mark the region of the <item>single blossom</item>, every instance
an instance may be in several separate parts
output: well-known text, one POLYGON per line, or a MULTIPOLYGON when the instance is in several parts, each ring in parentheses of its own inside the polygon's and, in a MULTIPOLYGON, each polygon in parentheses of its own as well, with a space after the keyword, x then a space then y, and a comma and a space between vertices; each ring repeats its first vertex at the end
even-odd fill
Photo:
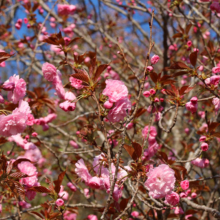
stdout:
POLYGON ((73 77, 70 77, 69 80, 71 84, 71 86, 75 88, 76 89, 81 89, 85 86, 82 85, 83 81, 80 80, 73 77))
POLYGON ((160 57, 158 55, 154 55, 151 59, 151 64, 153 65, 157 63, 159 61, 160 57))
POLYGON ((216 112, 217 111, 220 109, 220 99, 216 97, 217 98, 213 98, 212 102, 214 106, 216 112))
POLYGON ((116 102, 123 99, 127 98, 128 94, 128 90, 124 83, 122 81, 118 80, 115 80, 109 79, 107 80, 106 81, 106 88, 103 90, 102 94, 106 96, 108 96, 110 102, 116 102))
POLYGON ((172 192, 171 194, 166 195, 165 200, 167 203, 173 206, 176 206, 179 202, 180 200, 179 196, 176 192, 172 192))
POLYGON ((38 180, 37 175, 38 175, 36 167, 31 163, 27 161, 22 161, 22 162, 18 164, 18 169, 23 173, 28 175, 29 177, 24 178, 20 179, 20 183, 26 185, 30 187, 34 186, 37 182, 38 180))
POLYGON ((165 164, 162 164, 155 168, 150 168, 150 169, 147 175, 148 177, 147 181, 144 184, 149 191, 149 195, 155 199, 164 198, 166 195, 171 194, 174 188, 176 180, 174 170, 169 167, 169 166, 165 164))
POLYGON ((45 62, 42 66, 42 70, 44 77, 47 81, 54 82, 56 79, 57 74, 57 70, 55 66, 51 64, 46 62, 46 64, 45 62))
POLYGON ((90 179, 92 178, 85 164, 83 159, 80 159, 80 161, 79 159, 75 165, 76 166, 75 171, 78 176, 84 181, 87 183, 89 180, 90 179))
POLYGON ((181 181, 180 185, 183 190, 187 190, 189 187, 189 181, 187 180, 183 180, 185 181, 181 181))
POLYGON ((207 159, 202 158, 198 158, 190 162, 192 163, 192 164, 196 166, 201 168, 205 168, 205 167, 209 166, 209 160, 207 159))

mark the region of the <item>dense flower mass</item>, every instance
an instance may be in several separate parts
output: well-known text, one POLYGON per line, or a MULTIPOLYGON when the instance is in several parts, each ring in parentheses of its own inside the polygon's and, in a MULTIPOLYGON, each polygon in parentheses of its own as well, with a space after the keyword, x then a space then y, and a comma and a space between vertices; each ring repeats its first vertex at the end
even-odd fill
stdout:
POLYGON ((12 1, 8 0, 0 5, 0 82, 0 169, 0 219, 28 218, 74 220, 147 219, 211 219, 220 217, 218 195, 220 188, 217 178, 219 174, 220 110, 220 55, 219 38, 220 0, 196 0, 140 1, 130 0, 98 1, 88 0, 79 1, 67 0, 54 1, 20 0, 12 1), (211 192, 216 192, 210 205, 211 192))
POLYGON ((170 169, 168 165, 162 164, 155 168, 152 168, 150 169, 148 175, 147 173, 148 178, 146 182, 145 183, 146 188, 149 190, 149 195, 154 198, 156 199, 163 198, 167 195, 172 193, 172 191, 174 188, 176 180, 174 170, 170 169))

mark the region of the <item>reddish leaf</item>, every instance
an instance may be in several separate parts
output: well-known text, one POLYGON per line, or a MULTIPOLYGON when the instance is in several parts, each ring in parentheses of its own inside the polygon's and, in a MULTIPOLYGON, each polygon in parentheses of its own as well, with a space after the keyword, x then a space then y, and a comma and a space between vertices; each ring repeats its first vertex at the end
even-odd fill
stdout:
POLYGON ((156 83, 158 80, 158 75, 154 72, 150 72, 150 76, 153 82, 156 83))
POLYGON ((220 138, 220 132, 211 132, 211 135, 216 137, 219 138, 220 138))
POLYGON ((21 172, 14 172, 16 173, 12 173, 8 176, 15 178, 23 178, 28 177, 28 175, 21 172))
POLYGON ((98 67, 95 74, 93 78, 94 82, 96 82, 98 78, 99 78, 101 74, 109 65, 110 64, 103 64, 99 66, 98 67))
POLYGON ((168 157, 167 157, 166 153, 162 152, 163 151, 158 151, 159 157, 166 162, 168 161, 168 157))
POLYGON ((188 73, 185 71, 180 71, 176 73, 171 76, 176 77, 184 75, 188 73))
POLYGON ((177 81, 170 79, 162 81, 161 80, 161 84, 166 85, 175 83, 177 81))
POLYGON ((81 69, 78 69, 74 68, 74 70, 76 73, 71 75, 71 76, 84 82, 88 84, 89 82, 89 78, 88 74, 85 70, 81 69))
POLYGON ((134 117, 137 118, 139 117, 147 111, 146 109, 141 107, 141 108, 138 109, 134 117))
POLYGON ((138 157, 133 147, 130 146, 126 144, 124 144, 124 149, 126 150, 133 160, 137 160, 138 158, 138 157))
POLYGON ((5 143, 9 141, 5 138, 3 137, 0 137, 0 145, 4 144, 5 143))
POLYGON ((181 33, 177 33, 173 35, 174 40, 176 38, 182 38, 183 36, 183 34, 181 33))
POLYGON ((69 46, 73 43, 74 43, 78 40, 82 38, 79 37, 77 37, 73 39, 68 43, 67 47, 68 46, 69 46))
POLYGON ((33 12, 39 7, 39 3, 36 3, 35 1, 33 8, 32 7, 32 12, 33 12))
POLYGON ((210 50, 211 54, 212 53, 215 51, 214 46, 212 41, 209 41, 207 45, 210 50))
POLYGON ((178 90, 175 86, 176 85, 171 84, 172 89, 175 94, 175 96, 178 96, 179 95, 179 91, 178 90))
POLYGON ((12 56, 12 55, 9 54, 5 52, 0 52, 0 63, 6 60, 12 56))
POLYGON ((50 193, 51 191, 45 187, 43 186, 34 186, 36 187, 32 187, 28 190, 30 190, 42 193, 50 193))
POLYGON ((190 24, 186 26, 185 30, 185 34, 188 34, 192 26, 192 24, 190 24))
POLYGON ((60 173, 57 180, 54 181, 55 187, 54 188, 57 194, 60 192, 60 187, 64 177, 66 173, 66 171, 65 171, 61 173, 60 173))
MULTIPOLYGON (((130 196, 129 198, 125 198, 121 200, 120 205, 120 210, 122 211, 126 208, 128 203, 131 198, 130 196)), ((145 191, 146 191, 146 190, 145 189, 145 191)))
POLYGON ((174 62, 174 64, 173 62, 169 68, 170 69, 190 69, 187 65, 182 62, 174 62))
POLYGON ((217 128, 220 124, 220 123, 216 122, 210 122, 212 123, 208 123, 208 131, 211 132, 217 128))
POLYGON ((23 158, 19 158, 21 159, 17 159, 15 162, 14 160, 13 167, 15 167, 20 163, 24 161, 28 161, 28 162, 32 163, 29 159, 23 158))
POLYGON ((41 214, 34 211, 31 211, 33 212, 29 212, 31 213, 35 215, 36 215, 42 219, 44 219, 44 215, 43 217, 41 214))
POLYGON ((8 165, 7 166, 6 172, 8 175, 11 171, 13 167, 13 161, 10 161, 8 165))
POLYGON ((189 59, 190 57, 190 63, 195 67, 196 66, 197 58, 197 53, 199 52, 195 51, 191 53, 189 59))
POLYGON ((138 158, 140 158, 142 154, 142 148, 140 144, 135 142, 133 142, 132 145, 138 158))

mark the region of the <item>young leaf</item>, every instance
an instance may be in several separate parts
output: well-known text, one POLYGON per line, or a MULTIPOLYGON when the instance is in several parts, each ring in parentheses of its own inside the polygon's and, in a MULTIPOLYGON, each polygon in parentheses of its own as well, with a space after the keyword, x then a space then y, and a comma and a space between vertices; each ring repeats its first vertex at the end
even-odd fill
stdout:
POLYGON ((51 191, 45 187, 43 186, 34 186, 36 187, 32 187, 28 190, 30 190, 42 193, 50 193, 51 191))
POLYGON ((110 65, 108 64, 103 64, 99 66, 98 67, 95 74, 93 78, 94 82, 96 82, 99 77, 104 70, 110 65))
POLYGON ((140 144, 135 142, 133 142, 132 145, 138 158, 140 158, 142 154, 142 148, 140 144))
POLYGON ((138 158, 138 157, 133 147, 130 146, 126 144, 124 144, 124 149, 126 150, 133 160, 137 160, 138 158))
POLYGON ((66 173, 66 171, 65 171, 61 173, 60 173, 57 180, 54 181, 55 187, 54 188, 57 194, 60 192, 60 187, 64 177, 66 173))
POLYGON ((189 59, 190 57, 190 62, 195 68, 197 60, 197 56, 198 52, 196 51, 195 51, 191 53, 189 59))

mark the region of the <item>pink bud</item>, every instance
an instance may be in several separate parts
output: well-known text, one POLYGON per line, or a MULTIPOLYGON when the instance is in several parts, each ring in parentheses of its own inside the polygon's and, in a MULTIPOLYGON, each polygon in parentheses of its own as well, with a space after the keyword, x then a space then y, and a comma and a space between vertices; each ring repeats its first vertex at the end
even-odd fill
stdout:
POLYGON ((17 30, 20 30, 21 26, 18 22, 17 24, 16 22, 15 27, 17 30))
POLYGON ((108 109, 112 108, 113 104, 112 102, 108 101, 106 101, 103 106, 104 106, 104 108, 108 109))
POLYGON ((57 206, 62 206, 64 203, 65 202, 61 199, 57 199, 55 203, 57 206))
POLYGON ((152 66, 148 66, 147 69, 147 71, 151 72, 153 69, 153 67, 152 66))
POLYGON ((203 151, 207 151, 209 147, 209 145, 208 144, 204 142, 204 143, 201 144, 201 150, 203 151))
POLYGON ((199 140, 200 142, 204 142, 206 140, 206 136, 201 136, 199 140))
POLYGON ((154 100, 154 102, 159 102, 159 98, 156 97, 154 100))
POLYGON ((195 105, 196 103, 197 105, 198 98, 196 97, 192 97, 190 101, 191 101, 191 103, 195 105))
POLYGON ((37 132, 33 132, 32 135, 33 137, 37 137, 38 136, 37 132))
POLYGON ((153 95, 157 92, 153 89, 150 89, 150 94, 153 95))
POLYGON ((151 95, 149 91, 145 91, 143 94, 146 98, 150 96, 151 95))
POLYGON ((201 71, 205 70, 204 69, 204 66, 200 65, 202 66, 199 66, 198 70, 201 71))
POLYGON ((192 46, 192 42, 190 40, 187 42, 187 46, 190 47, 192 46))
POLYGON ((191 196, 192 198, 196 198, 197 196, 197 194, 196 193, 192 193, 191 196))
POLYGON ((24 23, 27 24, 28 23, 28 19, 26 18, 24 18, 24 23))

